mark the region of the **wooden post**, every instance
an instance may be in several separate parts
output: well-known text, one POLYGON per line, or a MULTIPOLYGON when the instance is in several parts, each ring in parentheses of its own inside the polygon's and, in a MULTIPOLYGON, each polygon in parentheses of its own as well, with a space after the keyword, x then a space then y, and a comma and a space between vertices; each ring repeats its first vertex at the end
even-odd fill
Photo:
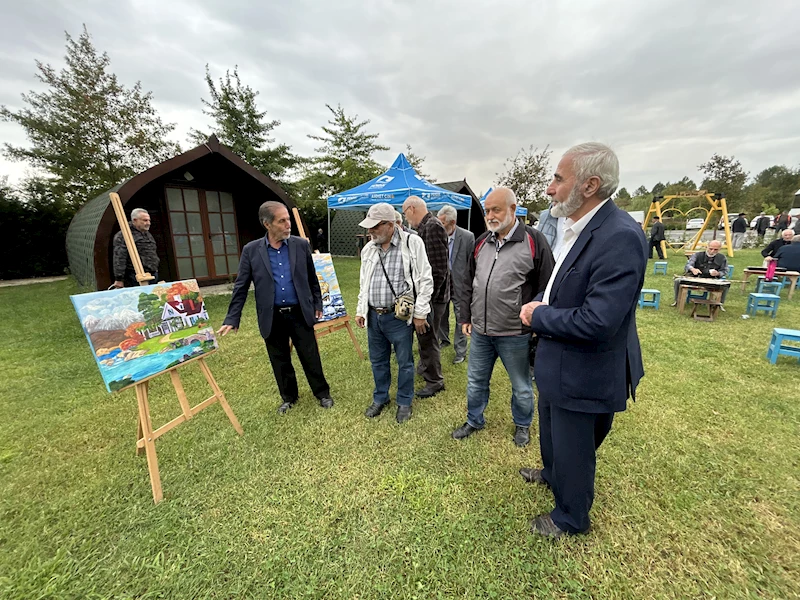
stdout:
POLYGON ((311 241, 306 234, 300 216, 298 209, 294 207, 290 210, 292 210, 298 230, 300 237, 304 238, 311 243, 311 241))
POLYGON ((159 503, 163 498, 160 476, 155 446, 155 438, 151 423, 148 400, 148 390, 147 383, 136 384, 136 391, 139 410, 139 416, 142 432, 142 438, 140 441, 144 446, 146 454, 154 502, 159 503))
POLYGON ((154 278, 150 273, 145 273, 136 247, 130 229, 119 195, 112 191, 109 196, 122 232, 130 258, 136 273, 136 278, 140 285, 148 285, 154 278))

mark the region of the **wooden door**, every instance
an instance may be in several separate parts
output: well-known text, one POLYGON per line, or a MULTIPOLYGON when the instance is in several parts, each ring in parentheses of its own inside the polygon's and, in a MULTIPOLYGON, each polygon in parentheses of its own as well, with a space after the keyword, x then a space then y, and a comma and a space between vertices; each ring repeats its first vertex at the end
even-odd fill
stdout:
POLYGON ((175 254, 177 272, 179 280, 193 278, 201 281, 218 277, 227 277, 236 274, 239 256, 238 236, 232 195, 227 192, 210 191, 184 187, 166 187, 166 195, 172 241, 175 254))

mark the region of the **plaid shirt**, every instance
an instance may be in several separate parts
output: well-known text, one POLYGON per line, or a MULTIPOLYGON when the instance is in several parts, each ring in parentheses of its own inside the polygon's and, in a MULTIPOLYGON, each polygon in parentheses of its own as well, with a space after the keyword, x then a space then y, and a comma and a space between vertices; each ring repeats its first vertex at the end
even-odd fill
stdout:
MULTIPOLYGON (((404 273, 402 255, 400 247, 400 236, 396 227, 389 246, 385 251, 377 245, 377 252, 391 281, 391 285, 399 296, 407 291, 404 273)), ((370 284, 368 298, 368 306, 380 308, 390 308, 394 306, 396 297, 392 292, 383 269, 380 264, 375 267, 370 284)))
POLYGON ((444 227, 438 219, 428 212, 417 227, 417 231, 425 245, 426 252, 431 268, 433 279, 433 293, 431 299, 431 303, 447 303, 450 299, 450 284, 448 237, 444 227))

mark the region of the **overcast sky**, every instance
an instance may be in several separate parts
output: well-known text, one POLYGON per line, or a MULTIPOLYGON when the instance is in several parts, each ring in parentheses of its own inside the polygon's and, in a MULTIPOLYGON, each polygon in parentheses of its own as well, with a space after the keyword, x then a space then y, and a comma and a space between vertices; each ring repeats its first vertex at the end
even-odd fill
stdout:
MULTIPOLYGON (((282 122, 274 135, 301 154, 311 154, 315 145, 305 134, 318 132, 329 116, 325 104, 341 103, 347 113, 372 120, 370 127, 391 150, 378 157, 388 165, 407 143, 427 158, 425 170, 439 182, 466 178, 476 193, 489 188, 506 160, 524 146, 551 146, 554 162, 572 144, 590 140, 608 142, 620 155, 621 183, 629 189, 688 176, 699 182, 697 167, 714 153, 737 156, 751 175, 773 164, 800 165, 800 2, 794 0, 708 2, 701 0, 523 0, 488 2, 469 0, 252 1, 230 0, 92 0, 0 0, 0 104, 19 109, 21 92, 40 88, 34 77, 36 60, 63 67, 64 30, 77 37, 85 22, 97 48, 110 54, 112 69, 126 86, 141 80, 164 120, 178 124, 173 137, 186 149, 188 129, 208 127, 199 102, 205 94, 204 67, 207 62, 215 79, 237 64, 243 81, 260 92, 260 107, 282 122)), ((24 132, 14 124, 0 123, 0 141, 25 145, 24 132)), ((24 165, 0 158, 0 174, 15 180, 25 173, 24 165)))

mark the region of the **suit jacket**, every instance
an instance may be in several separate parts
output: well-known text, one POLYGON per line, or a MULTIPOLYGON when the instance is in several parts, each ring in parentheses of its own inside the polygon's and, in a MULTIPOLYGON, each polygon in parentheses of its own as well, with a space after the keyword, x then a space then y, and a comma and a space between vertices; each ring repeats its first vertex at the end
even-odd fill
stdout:
POLYGON ((651 241, 655 241, 659 242, 665 240, 665 229, 663 223, 659 222, 655 222, 651 228, 650 237, 651 241))
MULTIPOLYGON (((628 397, 635 397, 635 389, 644 372, 635 319, 635 313, 647 266, 648 245, 641 227, 626 213, 609 201, 592 218, 577 239, 555 276, 548 305, 538 307, 532 315, 532 330, 540 336, 535 361, 535 378, 540 394, 561 408, 586 413, 607 413, 625 410, 628 397)), ((541 301, 543 293, 535 298, 541 301)))
POLYGON ((450 281, 449 270, 448 237, 441 222, 429 212, 423 218, 417 227, 417 232, 424 243, 426 252, 431 269, 434 288, 430 303, 447 303, 450 299, 450 281))
MULTIPOLYGON (((463 292, 463 287, 469 284, 469 257, 474 252, 475 238, 474 233, 457 226, 454 232, 453 252, 452 265, 450 270, 451 278, 451 298, 458 299, 463 292)), ((458 315, 456 315, 457 323, 458 323, 458 315)))
MULTIPOLYGON (((223 324, 238 328, 243 307, 246 301, 251 282, 255 284, 256 311, 260 333, 264 339, 269 337, 273 320, 273 312, 275 293, 275 286, 267 248, 268 240, 266 236, 249 243, 243 248, 236 281, 228 311, 223 324)), ((310 245, 305 239, 291 235, 286 241, 289 249, 289 259, 292 272, 292 278, 304 319, 310 327, 316 322, 315 311, 322 311, 321 290, 312 258, 310 245)))

